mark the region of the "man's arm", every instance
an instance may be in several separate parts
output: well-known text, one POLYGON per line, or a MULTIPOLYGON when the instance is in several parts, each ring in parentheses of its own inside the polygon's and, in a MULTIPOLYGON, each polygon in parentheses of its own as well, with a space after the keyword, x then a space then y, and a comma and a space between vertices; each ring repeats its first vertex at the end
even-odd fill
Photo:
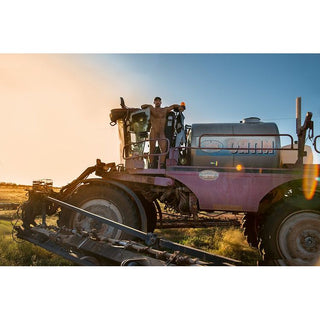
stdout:
POLYGON ((152 108, 153 106, 149 104, 148 104, 141 105, 141 108, 144 109, 148 108, 152 108))
POLYGON ((169 112, 175 109, 178 109, 180 105, 178 104, 174 104, 165 108, 166 110, 167 108, 167 112, 169 112))

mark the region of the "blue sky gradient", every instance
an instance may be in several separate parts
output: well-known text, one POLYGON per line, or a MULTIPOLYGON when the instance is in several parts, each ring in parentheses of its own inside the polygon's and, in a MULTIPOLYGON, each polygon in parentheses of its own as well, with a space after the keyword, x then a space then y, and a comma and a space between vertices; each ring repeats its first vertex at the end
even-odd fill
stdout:
MULTIPOLYGON (((135 80, 139 78, 139 83, 151 103, 154 95, 160 95, 168 104, 184 99, 188 106, 188 113, 194 117, 196 121, 208 120, 208 112, 213 116, 211 120, 217 119, 235 120, 252 113, 259 113, 262 117, 273 118, 294 117, 295 111, 290 110, 297 96, 303 96, 303 108, 312 107, 316 116, 320 117, 320 55, 310 54, 158 54, 127 54, 125 55, 90 55, 85 57, 94 61, 99 67, 101 71, 109 65, 113 64, 113 70, 120 75, 125 85, 136 84, 135 80)), ((146 102, 141 100, 131 102, 139 104, 146 102)), ((124 97, 126 92, 124 87, 124 97)))
POLYGON ((200 122, 238 122, 245 117, 254 116, 260 117, 262 121, 270 121, 278 123, 280 133, 291 133, 296 140, 295 131, 295 100, 297 96, 302 96, 302 120, 308 110, 312 112, 315 123, 315 134, 320 134, 320 54, 314 54, 109 54, 107 55, 89 55, 81 57, 82 61, 91 65, 102 73, 110 71, 118 75, 123 87, 123 95, 128 105, 133 106, 138 106, 144 103, 152 103, 154 96, 161 96, 165 105, 185 101, 187 106, 186 115, 186 122, 190 124, 200 122))

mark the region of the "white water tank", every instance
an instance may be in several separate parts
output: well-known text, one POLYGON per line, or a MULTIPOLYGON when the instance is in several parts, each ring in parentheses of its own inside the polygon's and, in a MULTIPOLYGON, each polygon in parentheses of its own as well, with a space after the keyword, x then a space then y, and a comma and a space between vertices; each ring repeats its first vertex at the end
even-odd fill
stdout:
POLYGON ((190 146, 194 149, 191 150, 191 166, 206 166, 235 167, 238 165, 248 168, 278 168, 280 163, 280 140, 278 128, 275 123, 265 123, 256 117, 251 117, 242 120, 240 123, 209 123, 193 124, 191 130, 190 146))

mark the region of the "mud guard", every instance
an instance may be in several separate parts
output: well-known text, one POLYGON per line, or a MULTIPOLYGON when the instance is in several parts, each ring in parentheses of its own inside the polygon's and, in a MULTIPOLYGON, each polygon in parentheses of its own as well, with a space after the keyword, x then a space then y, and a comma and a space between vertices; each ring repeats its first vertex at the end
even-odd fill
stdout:
POLYGON ((100 179, 87 179, 85 180, 79 181, 79 185, 82 184, 94 183, 105 184, 110 184, 115 186, 121 189, 131 197, 134 201, 139 211, 141 220, 141 231, 147 232, 147 216, 143 205, 140 199, 139 198, 133 191, 123 184, 112 180, 100 179))

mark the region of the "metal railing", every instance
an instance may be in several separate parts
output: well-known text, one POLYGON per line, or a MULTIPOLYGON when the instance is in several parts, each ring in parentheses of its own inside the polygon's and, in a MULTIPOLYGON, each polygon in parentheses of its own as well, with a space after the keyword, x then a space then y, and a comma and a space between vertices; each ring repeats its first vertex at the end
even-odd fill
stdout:
POLYGON ((288 151, 297 150, 299 149, 295 148, 294 147, 294 142, 293 137, 289 134, 202 134, 199 138, 199 147, 190 147, 193 149, 223 150, 227 150, 231 151, 233 150, 237 151, 237 150, 258 151, 266 151, 285 150, 290 150, 288 151), (201 146, 201 139, 204 137, 289 137, 291 141, 291 147, 287 149, 279 148, 272 148, 256 147, 252 148, 248 147, 205 147, 201 146))
POLYGON ((319 139, 320 137, 320 135, 319 135, 315 137, 313 142, 314 150, 318 153, 320 153, 320 150, 317 149, 317 139, 319 139))
MULTIPOLYGON (((218 134, 204 134, 200 135, 198 147, 186 146, 174 147, 170 147, 170 143, 169 139, 165 138, 159 139, 148 139, 136 142, 133 142, 124 146, 123 151, 123 159, 126 160, 136 159, 143 158, 141 159, 147 158, 151 156, 156 156, 159 160, 160 157, 168 154, 170 150, 170 148, 174 150, 218 150, 241 151, 239 150, 260 152, 267 151, 298 151, 298 148, 294 148, 294 140, 291 134, 246 134, 242 133, 236 134, 226 134, 220 133, 218 134), (251 147, 238 147, 240 146, 232 147, 211 147, 201 146, 202 141, 200 140, 205 137, 286 137, 290 139, 290 145, 288 148, 266 147, 257 147, 259 146, 251 147), (160 141, 165 139, 167 142, 167 147, 165 152, 157 153, 149 153, 131 154, 130 156, 126 156, 126 150, 130 147, 152 141, 160 141)), ((320 138, 320 135, 314 138, 314 147, 316 152, 320 153, 320 152, 317 148, 316 139, 320 138)), ((158 169, 161 162, 158 160, 158 169)), ((131 151, 129 148, 129 152, 131 151)))
MULTIPOLYGON (((160 138, 162 139, 148 139, 136 142, 133 142, 129 144, 126 144, 123 148, 123 153, 122 155, 124 160, 142 158, 146 158, 150 156, 156 156, 160 157, 169 153, 170 147, 170 143, 169 139, 165 138, 160 138), (167 147, 165 152, 157 153, 152 153, 144 154, 146 153, 138 154, 133 154, 127 157, 125 154, 128 147, 130 147, 134 145, 144 144, 144 143, 152 141, 163 141, 161 140, 166 140, 167 142, 167 147)), ((129 148, 129 152, 131 151, 129 148)))

